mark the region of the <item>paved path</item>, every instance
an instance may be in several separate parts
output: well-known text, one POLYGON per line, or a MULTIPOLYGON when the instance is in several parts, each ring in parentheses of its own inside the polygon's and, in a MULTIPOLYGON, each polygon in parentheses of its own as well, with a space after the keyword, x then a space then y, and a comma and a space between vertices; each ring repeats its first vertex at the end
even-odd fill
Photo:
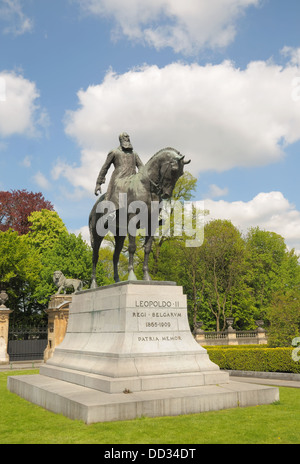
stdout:
POLYGON ((1 365, 0 363, 0 373, 1 371, 20 370, 25 370, 38 369, 43 363, 43 361, 24 361, 20 362, 13 362, 9 364, 1 365))
POLYGON ((251 383, 255 384, 270 385, 281 387, 283 387, 300 388, 300 381, 294 381, 283 379, 285 380, 279 379, 258 378, 252 377, 246 377, 230 376, 231 380, 233 380, 239 382, 251 383))

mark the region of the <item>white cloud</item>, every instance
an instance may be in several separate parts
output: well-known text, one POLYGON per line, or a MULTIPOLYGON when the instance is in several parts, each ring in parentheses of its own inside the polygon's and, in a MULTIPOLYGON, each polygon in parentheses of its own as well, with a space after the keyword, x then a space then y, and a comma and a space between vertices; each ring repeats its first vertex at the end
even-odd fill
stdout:
POLYGON ((28 155, 27 155, 20 164, 24 167, 26 168, 30 168, 31 166, 32 161, 32 157, 28 155))
POLYGON ((75 166, 60 161, 55 170, 57 178, 64 176, 75 186, 92 192, 97 175, 110 149, 118 145, 118 135, 125 130, 130 134, 134 148, 145 161, 161 148, 171 145, 193 160, 188 169, 195 175, 210 170, 221 172, 237 167, 261 166, 276 162, 284 158, 284 148, 300 139, 300 103, 292 99, 292 83, 297 69, 289 63, 285 68, 270 62, 251 62, 245 70, 237 69, 232 62, 226 61, 218 65, 201 66, 197 64, 188 65, 174 63, 160 69, 156 66, 147 66, 118 75, 110 71, 101 84, 92 86, 78 92, 79 105, 77 110, 66 112, 65 132, 76 140, 81 149, 81 162, 75 166))
POLYGON ((231 220, 233 224, 241 230, 245 232, 251 227, 259 226, 261 229, 277 233, 284 238, 289 248, 295 248, 300 254, 300 211, 296 210, 295 206, 288 201, 281 192, 276 192, 261 193, 248 202, 239 201, 233 202, 227 202, 223 200, 216 201, 207 199, 204 203, 206 209, 210 211, 209 219, 226 219, 231 220))
MULTIPOLYGON (((71 165, 60 159, 59 159, 53 168, 51 174, 53 180, 57 180, 62 177, 66 178, 75 189, 73 193, 67 192, 66 190, 65 194, 69 199, 78 200, 86 195, 91 193, 95 188, 96 180, 98 173, 97 171, 100 170, 102 161, 104 162, 105 156, 103 152, 100 157, 98 151, 83 150, 81 156, 81 166, 71 165)), ((107 180, 109 180, 109 176, 107 176, 107 180)))
POLYGON ((39 173, 38 171, 34 177, 34 180, 37 185, 42 189, 47 190, 49 190, 51 186, 51 184, 47 178, 39 171, 39 173))
POLYGON ((5 102, 6 100, 6 82, 4 78, 2 77, 0 77, 0 102, 5 102))
POLYGON ((225 47, 234 40, 236 33, 236 22, 245 11, 251 6, 259 6, 262 0, 142 0, 90 0, 77 0, 83 11, 100 17, 111 18, 115 21, 116 26, 113 32, 114 37, 118 38, 123 35, 132 40, 153 46, 158 49, 165 47, 172 47, 175 52, 182 52, 188 54, 197 53, 202 47, 225 47))
MULTIPOLYGON (((8 137, 15 134, 20 134, 29 136, 33 136, 37 135, 37 127, 40 123, 41 116, 39 107, 37 101, 40 95, 34 82, 29 81, 22 76, 12 72, 2 71, 4 72, 0 72, 0 79, 5 82, 5 101, 0 101, 0 136, 4 137, 8 137)), ((46 110, 42 110, 42 114, 43 116, 46 110)))
POLYGON ((282 55, 289 58, 290 59, 290 63, 294 66, 298 66, 300 69, 300 48, 296 48, 288 46, 285 46, 281 51, 282 55))
POLYGON ((207 195, 205 195, 205 197, 210 198, 215 198, 225 196, 229 193, 227 192, 229 192, 227 187, 223 188, 220 187, 214 184, 213 184, 209 186, 209 191, 207 195))
POLYGON ((2 0, 2 3, 0 7, 0 20, 8 24, 3 30, 3 34, 12 34, 16 36, 32 31, 33 27, 33 20, 28 17, 24 14, 21 0, 2 0))

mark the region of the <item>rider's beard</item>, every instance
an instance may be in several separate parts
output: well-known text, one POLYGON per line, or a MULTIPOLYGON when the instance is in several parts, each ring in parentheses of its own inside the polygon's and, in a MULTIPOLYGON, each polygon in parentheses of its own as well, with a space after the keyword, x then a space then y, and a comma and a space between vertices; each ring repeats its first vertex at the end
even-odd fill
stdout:
POLYGON ((133 150, 133 146, 132 146, 130 141, 122 141, 121 145, 123 149, 127 151, 131 151, 133 150))

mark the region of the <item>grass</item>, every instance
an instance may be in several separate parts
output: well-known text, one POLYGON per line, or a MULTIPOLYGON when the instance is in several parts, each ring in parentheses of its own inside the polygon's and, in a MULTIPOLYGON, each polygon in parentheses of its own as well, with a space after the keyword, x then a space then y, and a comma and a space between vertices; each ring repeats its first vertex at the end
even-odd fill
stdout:
POLYGON ((300 422, 300 389, 280 388, 280 401, 273 404, 247 408, 240 408, 185 416, 154 418, 143 418, 125 422, 99 423, 88 426, 80 421, 73 421, 61 415, 54 414, 28 402, 7 390, 7 377, 12 375, 37 374, 38 370, 30 371, 14 371, 0 373, 0 444, 154 444, 195 444, 300 444, 300 438, 299 428, 300 422))

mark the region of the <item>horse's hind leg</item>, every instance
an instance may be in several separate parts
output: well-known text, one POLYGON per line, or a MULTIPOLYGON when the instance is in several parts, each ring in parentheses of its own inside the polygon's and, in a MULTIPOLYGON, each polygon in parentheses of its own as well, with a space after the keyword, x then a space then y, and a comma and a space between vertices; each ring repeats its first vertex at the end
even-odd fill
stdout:
POLYGON ((125 236, 115 236, 115 249, 113 257, 114 274, 114 278, 115 282, 120 282, 118 270, 119 257, 123 247, 125 239, 125 236))
POLYGON ((143 280, 149 281, 152 280, 149 273, 149 269, 148 264, 150 252, 152 247, 152 243, 153 237, 149 236, 146 236, 145 240, 144 249, 144 254, 143 273, 143 280))
POLYGON ((129 235, 129 249, 128 247, 129 255, 128 275, 128 280, 130 281, 134 280, 138 280, 137 279, 134 272, 134 256, 136 249, 136 237, 130 234, 129 235))

